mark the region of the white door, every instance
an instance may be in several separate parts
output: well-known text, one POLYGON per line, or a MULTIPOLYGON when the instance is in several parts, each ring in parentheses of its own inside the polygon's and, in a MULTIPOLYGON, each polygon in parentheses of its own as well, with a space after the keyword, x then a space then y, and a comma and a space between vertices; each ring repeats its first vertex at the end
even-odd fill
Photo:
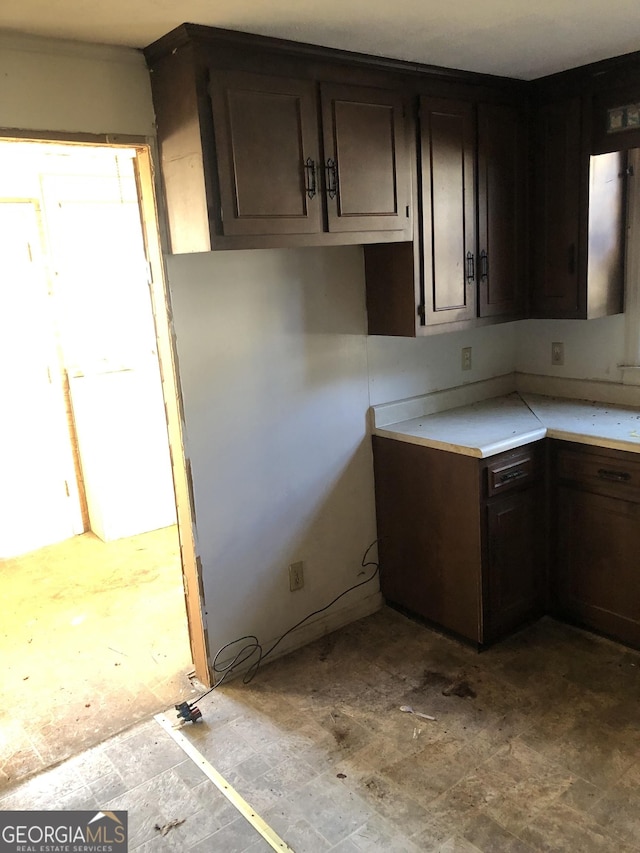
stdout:
POLYGON ((56 293, 62 306, 65 367, 68 371, 77 437, 92 532, 107 541, 176 524, 176 510, 167 429, 136 184, 131 160, 126 174, 100 178, 44 178, 45 199, 56 198, 56 204, 48 204, 48 223, 56 272, 56 293))
POLYGON ((15 556, 71 537, 82 530, 74 467, 49 302, 46 273, 40 251, 40 235, 36 208, 32 202, 0 202, 0 412, 0 557, 15 556))

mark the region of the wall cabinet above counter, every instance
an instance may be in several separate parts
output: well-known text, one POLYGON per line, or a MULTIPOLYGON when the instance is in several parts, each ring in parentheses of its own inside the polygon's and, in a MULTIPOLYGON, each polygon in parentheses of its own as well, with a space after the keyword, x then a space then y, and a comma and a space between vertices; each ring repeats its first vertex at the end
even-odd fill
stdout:
POLYGON ((575 319, 592 319, 623 312, 627 163, 626 151, 621 151, 592 155, 590 145, 589 102, 582 97, 574 96, 560 100, 541 99, 536 108, 535 167, 533 187, 533 215, 534 233, 532 267, 534 275, 530 311, 530 316, 575 319))
POLYGON ((418 130, 419 208, 418 227, 412 252, 398 245, 374 245, 365 247, 365 273, 367 288, 368 328, 370 334, 413 336, 450 328, 515 319, 524 316, 528 276, 526 195, 528 166, 526 136, 527 112, 520 104, 497 100, 477 103, 471 100, 424 97, 419 98, 418 130))
POLYGON ((283 47, 280 42, 187 25, 176 33, 177 42, 169 50, 147 49, 149 61, 172 252, 180 253, 221 249, 286 247, 412 240, 413 233, 412 166, 414 154, 411 98, 387 76, 346 73, 283 47))
POLYGON ((531 316, 589 318, 623 311, 625 155, 620 153, 640 131, 611 132, 613 101, 640 99, 640 74, 624 76, 626 67, 640 68, 639 57, 621 58, 540 81, 527 82, 402 62, 186 23, 144 50, 151 77, 171 252, 178 253, 233 249, 359 244, 364 245, 369 334, 414 336, 531 316), (616 149, 605 167, 592 168, 592 154, 616 149), (612 92, 597 81, 612 75, 612 92))

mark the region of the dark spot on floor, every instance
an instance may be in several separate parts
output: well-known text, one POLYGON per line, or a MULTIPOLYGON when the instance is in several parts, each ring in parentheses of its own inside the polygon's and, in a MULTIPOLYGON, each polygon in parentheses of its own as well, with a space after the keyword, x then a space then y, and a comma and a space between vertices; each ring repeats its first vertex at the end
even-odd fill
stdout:
POLYGON ((349 734, 347 730, 341 728, 336 727, 332 731, 333 736, 339 746, 346 746, 348 740, 349 734))
POLYGON ((365 787, 373 794, 380 799, 384 799, 386 791, 382 787, 378 779, 372 778, 365 782, 365 787))
POLYGON ((420 686, 424 689, 428 687, 445 685, 449 683, 451 679, 439 672, 426 669, 425 668, 420 686))
POLYGON ((477 694, 476 692, 466 680, 457 680, 442 690, 442 695, 447 696, 456 696, 462 698, 476 698, 477 694))

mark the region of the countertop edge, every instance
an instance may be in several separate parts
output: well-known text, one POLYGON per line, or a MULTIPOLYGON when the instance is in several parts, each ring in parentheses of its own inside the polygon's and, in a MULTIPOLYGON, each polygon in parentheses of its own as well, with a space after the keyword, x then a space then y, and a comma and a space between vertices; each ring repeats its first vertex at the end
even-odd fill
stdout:
POLYGON ((635 453, 640 453, 640 442, 634 442, 603 436, 580 433, 576 433, 551 427, 547 428, 547 437, 558 440, 567 441, 598 447, 635 453))
POLYGON ((456 453, 481 459, 491 457, 500 453, 508 451, 545 438, 548 430, 542 425, 540 428, 479 447, 474 447, 441 440, 406 434, 381 427, 373 430, 372 434, 381 437, 401 441, 419 446, 456 453))

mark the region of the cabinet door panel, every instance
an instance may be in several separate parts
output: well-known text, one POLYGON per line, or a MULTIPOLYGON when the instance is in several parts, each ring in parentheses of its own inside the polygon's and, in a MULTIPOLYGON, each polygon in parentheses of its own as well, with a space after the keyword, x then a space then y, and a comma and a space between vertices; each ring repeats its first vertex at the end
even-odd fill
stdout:
POLYGON ((545 105, 538 111, 538 140, 536 156, 535 192, 536 198, 535 213, 537 226, 534 250, 534 287, 532 300, 534 312, 542 316, 559 317, 577 317, 585 310, 579 295, 580 268, 583 263, 581 240, 581 206, 587 202, 582 197, 581 106, 579 97, 565 101, 545 105))
POLYGON ((531 488, 526 490, 493 500, 487 506, 488 559, 487 600, 485 615, 484 642, 488 641, 516 627, 540 611, 545 568, 544 564, 541 508, 544 497, 541 488, 531 488))
POLYGON ((524 121, 518 110, 511 106, 495 104, 480 104, 478 108, 479 135, 478 174, 479 231, 478 244, 479 313, 480 317, 514 315, 522 311, 525 288, 525 208, 526 168, 524 121))
POLYGON ((318 169, 318 131, 314 85, 309 82, 237 72, 212 72, 210 87, 218 161, 219 188, 224 235, 254 235, 315 233, 322 230, 322 216, 318 169))
POLYGON ((561 613, 578 622, 637 646, 640 640, 640 504, 560 486, 557 491, 557 504, 556 597, 561 613))
POLYGON ((425 311, 427 325, 469 319, 475 317, 475 167, 475 125, 473 105, 465 102, 422 98, 420 110, 421 124, 425 311))
POLYGON ((388 601, 475 642, 480 642, 481 552, 479 474, 477 459, 375 436, 373 440, 376 508, 381 572, 381 590, 388 601))
POLYGON ((389 91, 348 86, 322 85, 321 90, 325 162, 333 161, 335 170, 325 168, 329 231, 407 231, 406 240, 411 239, 410 174, 405 128, 403 101, 400 96, 389 91))

